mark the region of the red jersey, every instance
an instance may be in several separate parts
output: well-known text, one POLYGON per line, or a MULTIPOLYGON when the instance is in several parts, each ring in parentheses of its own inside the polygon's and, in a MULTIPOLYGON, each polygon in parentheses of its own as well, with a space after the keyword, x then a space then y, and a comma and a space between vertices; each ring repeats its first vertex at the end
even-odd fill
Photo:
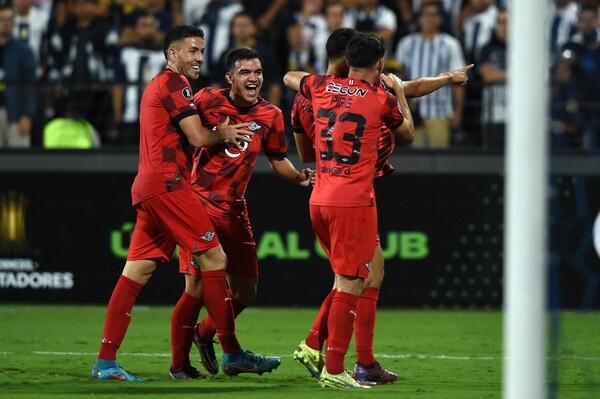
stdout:
POLYGON ((314 119, 311 101, 299 92, 297 92, 291 110, 291 122, 293 133, 300 134, 308 134, 309 138, 314 142, 314 119))
MULTIPOLYGON (((291 112, 291 123, 294 134, 306 134, 314 144, 314 119, 311 101, 298 92, 295 97, 291 112)), ((388 160, 395 148, 395 139, 392 132, 386 126, 382 126, 381 135, 378 146, 375 177, 389 176, 395 170, 388 160)))
POLYGON ((219 127, 229 115, 230 120, 229 124, 250 123, 247 129, 254 133, 251 143, 245 143, 242 151, 221 144, 198 150, 195 155, 192 179, 195 190, 201 194, 207 204, 207 212, 212 216, 224 219, 233 220, 245 206, 245 192, 259 153, 262 148, 266 156, 282 158, 287 156, 287 148, 284 131, 284 123, 282 111, 276 106, 261 98, 253 106, 246 108, 236 106, 230 101, 229 88, 222 89, 204 88, 195 95, 194 102, 199 110, 203 124, 208 127, 219 127))
POLYGON ((178 128, 178 122, 186 117, 198 113, 193 101, 193 93, 187 80, 184 76, 165 68, 147 86, 142 97, 140 107, 140 155, 138 171, 131 190, 133 206, 157 194, 191 187, 190 182, 192 163, 193 148, 178 128))
POLYGON ((315 205, 338 206, 369 206, 374 202, 373 181, 378 147, 384 124, 391 129, 396 129, 403 121, 403 116, 398 107, 396 98, 382 89, 360 80, 349 77, 343 78, 333 75, 307 75, 301 81, 300 92, 312 102, 313 113, 315 117, 315 147, 317 163, 316 183, 312 193, 310 203, 315 205))

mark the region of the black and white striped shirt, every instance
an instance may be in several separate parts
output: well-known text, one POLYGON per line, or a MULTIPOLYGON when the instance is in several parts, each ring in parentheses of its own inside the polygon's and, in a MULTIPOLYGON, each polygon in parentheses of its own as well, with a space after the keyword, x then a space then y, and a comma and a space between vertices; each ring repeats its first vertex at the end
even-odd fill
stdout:
MULTIPOLYGON (((462 67, 465 63, 460 42, 450 34, 440 33, 430 40, 425 40, 420 33, 413 33, 403 38, 399 43, 396 50, 396 60, 407 70, 407 79, 414 79, 419 77, 434 76, 442 72, 462 67)), ((420 115, 425 119, 451 118, 453 114, 453 96, 452 87, 448 85, 428 95, 417 99, 420 115)))

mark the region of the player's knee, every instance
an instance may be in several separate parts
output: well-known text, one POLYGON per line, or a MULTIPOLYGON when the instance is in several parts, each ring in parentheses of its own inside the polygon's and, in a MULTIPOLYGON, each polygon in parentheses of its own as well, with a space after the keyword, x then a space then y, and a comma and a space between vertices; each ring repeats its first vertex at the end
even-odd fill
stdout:
POLYGON ((369 287, 374 288, 381 288, 384 279, 384 275, 385 273, 383 269, 381 269, 380 273, 373 273, 369 287))
POLYGON ((220 245, 216 247, 204 252, 200 254, 194 254, 194 257, 200 266, 201 270, 205 271, 218 270, 224 270, 227 265, 227 257, 220 245))

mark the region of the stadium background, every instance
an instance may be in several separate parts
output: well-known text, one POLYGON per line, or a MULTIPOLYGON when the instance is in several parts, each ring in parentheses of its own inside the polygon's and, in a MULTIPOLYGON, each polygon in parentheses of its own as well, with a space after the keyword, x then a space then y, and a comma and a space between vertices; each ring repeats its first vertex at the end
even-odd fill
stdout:
MULTIPOLYGON (((10 152, 0 158, 0 301, 26 303, 106 303, 123 266, 135 214, 130 205, 130 186, 136 171, 137 155, 133 153, 10 152)), ((500 308, 502 303, 503 195, 503 157, 498 155, 478 155, 451 153, 412 154, 399 152, 391 158, 397 171, 391 176, 377 181, 380 233, 386 261, 386 276, 380 302, 383 307, 457 308, 500 308)), ((317 306, 333 282, 330 270, 315 241, 308 217, 308 191, 285 183, 270 172, 265 159, 259 159, 247 196, 260 261, 261 275, 257 306, 317 306)), ((549 180, 550 222, 548 238, 549 295, 551 308, 590 310, 600 308, 600 263, 592 244, 592 224, 600 209, 600 166, 598 160, 587 156, 556 156, 552 158, 552 176, 549 180)), ((138 301, 144 304, 174 304, 183 289, 183 279, 177 272, 175 260, 172 266, 163 267, 152 279, 138 301)))

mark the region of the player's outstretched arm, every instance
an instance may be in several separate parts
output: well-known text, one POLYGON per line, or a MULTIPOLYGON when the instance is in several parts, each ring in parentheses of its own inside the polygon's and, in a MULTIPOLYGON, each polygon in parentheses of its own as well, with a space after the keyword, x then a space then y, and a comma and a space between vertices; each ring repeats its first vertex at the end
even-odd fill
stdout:
POLYGON ((254 133, 244 129, 249 123, 244 123, 233 125, 229 125, 229 117, 227 117, 225 122, 218 128, 214 132, 201 124, 199 115, 195 114, 187 117, 179 121, 179 126, 187 138, 191 145, 197 148, 214 145, 218 143, 223 143, 229 146, 234 146, 240 150, 244 150, 240 142, 252 142, 251 137, 254 133))
POLYGON ((297 170, 288 158, 267 157, 271 167, 276 174, 283 179, 291 183, 304 187, 309 187, 311 184, 311 179, 314 172, 309 168, 305 168, 300 171, 297 170))
POLYGON ((386 85, 392 89, 396 96, 399 108, 403 115, 404 119, 403 123, 397 128, 394 131, 395 136, 403 143, 411 143, 414 139, 414 127, 412 115, 406 99, 402 80, 393 74, 382 74, 381 77, 386 85))
POLYGON ((304 76, 308 75, 308 73, 304 71, 290 71, 285 74, 283 79, 284 83, 287 87, 292 89, 296 91, 300 91, 300 85, 301 81, 304 76))
POLYGON ((443 72, 433 77, 424 77, 415 79, 408 81, 403 81, 403 85, 405 96, 408 98, 420 97, 431 93, 435 91, 449 83, 460 86, 466 85, 468 81, 467 71, 472 68, 473 68, 474 64, 470 64, 454 70, 443 72))

